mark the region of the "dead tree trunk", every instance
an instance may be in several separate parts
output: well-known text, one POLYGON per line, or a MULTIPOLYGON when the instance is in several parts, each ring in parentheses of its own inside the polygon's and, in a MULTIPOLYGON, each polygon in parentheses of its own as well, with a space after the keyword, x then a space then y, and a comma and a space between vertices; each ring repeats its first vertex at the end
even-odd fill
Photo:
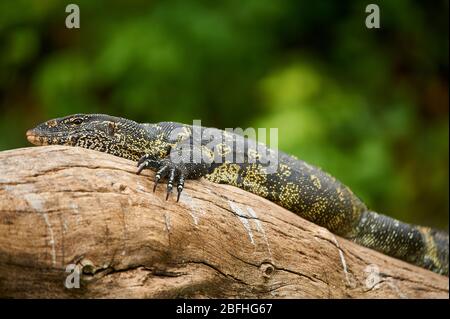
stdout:
POLYGON ((386 256, 341 238, 264 199, 234 187, 202 181, 189 181, 179 203, 175 202, 175 196, 165 201, 165 188, 162 184, 153 194, 153 172, 147 171, 141 177, 135 174, 135 163, 106 154, 79 148, 52 146, 29 148, 0 152, 0 297, 83 298, 113 297, 132 298, 194 298, 198 297, 287 298, 449 298, 448 278, 386 256))

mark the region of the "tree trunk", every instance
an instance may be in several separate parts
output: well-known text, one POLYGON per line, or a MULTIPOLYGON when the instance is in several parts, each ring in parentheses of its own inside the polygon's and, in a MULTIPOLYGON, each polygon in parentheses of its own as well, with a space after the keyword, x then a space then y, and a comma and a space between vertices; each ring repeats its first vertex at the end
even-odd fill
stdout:
POLYGON ((135 175, 136 163, 92 150, 57 146, 29 148, 0 152, 0 297, 79 298, 119 297, 124 298, 342 298, 449 298, 448 278, 381 254, 339 237, 262 198, 231 186, 215 184, 203 180, 186 182, 186 187, 178 204, 175 194, 165 202, 165 185, 161 184, 153 194, 153 172, 145 170, 141 176, 135 175))

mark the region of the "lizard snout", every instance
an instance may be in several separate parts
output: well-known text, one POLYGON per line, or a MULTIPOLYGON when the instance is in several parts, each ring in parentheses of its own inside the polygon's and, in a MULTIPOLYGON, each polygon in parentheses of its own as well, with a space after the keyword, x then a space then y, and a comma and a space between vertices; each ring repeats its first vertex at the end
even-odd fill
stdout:
POLYGON ((43 145, 42 141, 39 137, 35 130, 33 129, 31 129, 26 132, 26 134, 27 140, 31 143, 35 145, 43 145))

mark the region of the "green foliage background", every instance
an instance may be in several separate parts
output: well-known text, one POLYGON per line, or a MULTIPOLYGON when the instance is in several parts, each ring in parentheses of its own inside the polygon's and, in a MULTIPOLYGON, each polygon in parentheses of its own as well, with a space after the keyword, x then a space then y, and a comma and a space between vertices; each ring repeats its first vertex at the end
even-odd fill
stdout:
POLYGON ((29 146, 24 136, 26 130, 49 118, 84 112, 101 112, 147 122, 170 120, 190 123, 194 119, 202 119, 202 125, 220 127, 279 127, 279 148, 325 169, 350 187, 373 209, 409 222, 448 228, 448 21, 449 1, 376 1, 381 10, 381 30, 369 30, 364 26, 366 1, 235 0, 221 1, 75 1, 1 0, 0 8, 0 150, 29 146), (72 1, 81 8, 81 29, 65 29, 65 6, 72 1))

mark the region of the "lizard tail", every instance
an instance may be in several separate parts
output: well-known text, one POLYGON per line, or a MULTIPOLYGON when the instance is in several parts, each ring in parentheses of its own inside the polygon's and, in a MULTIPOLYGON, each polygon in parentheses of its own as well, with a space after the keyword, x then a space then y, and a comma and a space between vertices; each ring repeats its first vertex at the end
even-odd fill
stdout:
POLYGON ((401 222, 388 216, 382 215, 372 211, 367 211, 362 213, 354 234, 352 238, 356 243, 376 250, 391 256, 447 276, 449 275, 449 236, 446 232, 433 229, 427 227, 417 226, 401 222))

